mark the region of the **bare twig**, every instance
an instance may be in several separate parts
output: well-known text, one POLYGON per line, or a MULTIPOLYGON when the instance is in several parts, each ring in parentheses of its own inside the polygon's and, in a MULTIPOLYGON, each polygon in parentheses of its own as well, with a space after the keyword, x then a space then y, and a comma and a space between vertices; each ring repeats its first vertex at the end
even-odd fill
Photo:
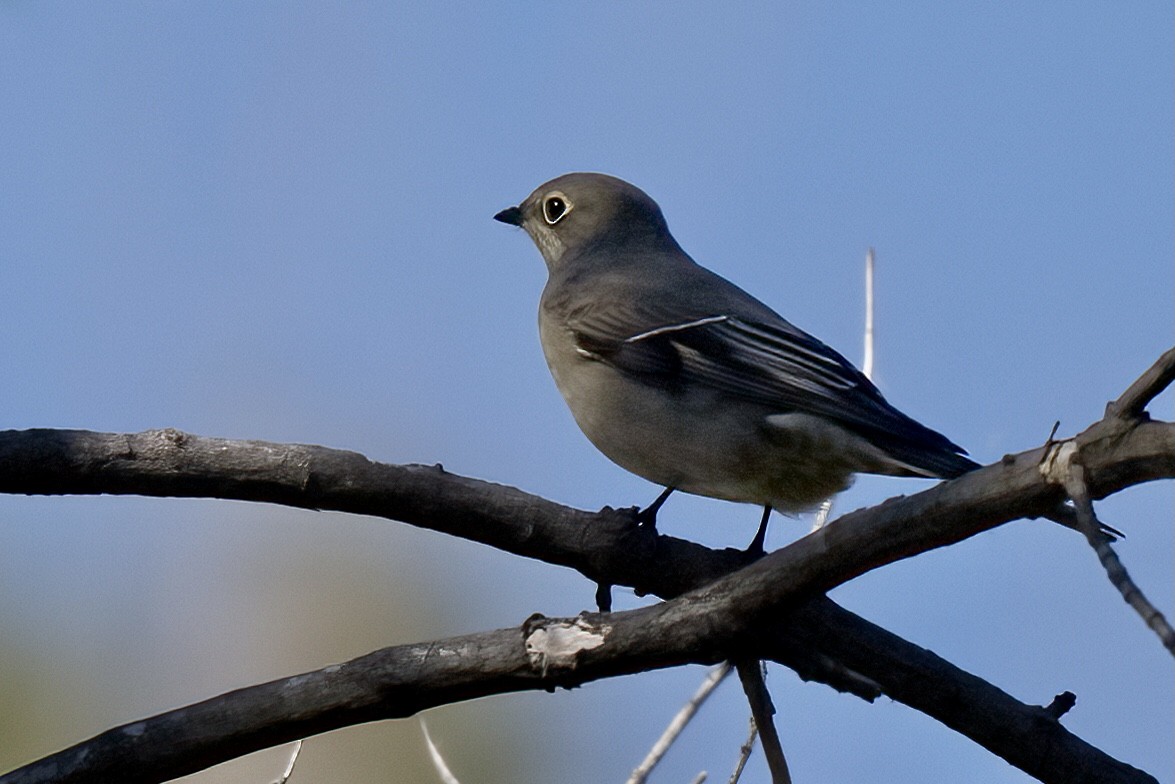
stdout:
POLYGON ((708 697, 729 674, 731 666, 727 661, 711 670, 692 697, 678 712, 655 743, 644 760, 634 769, 625 784, 642 784, 660 761, 708 697))
POLYGON ((1124 600, 1141 616, 1148 627, 1154 631, 1168 651, 1175 655, 1175 633, 1163 615, 1147 598, 1130 576, 1110 544, 1110 540, 1101 530, 1101 525, 1096 516, 1085 479, 1085 469, 1081 462, 1077 447, 1073 441, 1065 441, 1056 446, 1059 453, 1054 462, 1061 473, 1066 491, 1074 505, 1080 529, 1097 555, 1110 581, 1121 594, 1124 600))
POLYGON ((1121 418, 1139 417, 1151 401, 1175 381, 1175 347, 1166 352, 1116 400, 1107 406, 1107 414, 1121 418))
POLYGON ((272 783, 274 784, 286 784, 291 776, 303 746, 303 740, 299 739, 295 743, 286 767, 282 775, 272 783))
POLYGON ((731 776, 728 781, 728 784, 738 784, 745 766, 754 748, 755 741, 759 730, 753 717, 749 720, 749 733, 747 739, 740 748, 740 753, 731 776))
POLYGON ((433 741, 423 717, 420 717, 420 724, 425 742, 432 762, 442 784, 459 784, 459 780, 455 776, 448 767, 446 762, 433 741))
POLYGON ((751 708, 752 717, 761 738, 764 752, 772 778, 772 784, 791 784, 791 777, 773 719, 775 709, 765 683, 762 665, 756 658, 739 658, 734 662, 751 708))
POLYGON ((1069 691, 1065 691, 1055 696, 1048 706, 1044 707, 1043 711, 1054 720, 1058 720, 1076 705, 1076 695, 1069 691))

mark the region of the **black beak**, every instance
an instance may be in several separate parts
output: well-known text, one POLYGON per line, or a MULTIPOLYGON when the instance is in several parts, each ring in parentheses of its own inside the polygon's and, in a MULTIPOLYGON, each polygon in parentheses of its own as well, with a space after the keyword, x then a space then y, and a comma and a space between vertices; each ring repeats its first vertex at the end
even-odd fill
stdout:
POLYGON ((495 220, 508 224, 517 226, 521 226, 523 222, 523 217, 522 210, 516 206, 512 206, 497 213, 494 217, 495 220))

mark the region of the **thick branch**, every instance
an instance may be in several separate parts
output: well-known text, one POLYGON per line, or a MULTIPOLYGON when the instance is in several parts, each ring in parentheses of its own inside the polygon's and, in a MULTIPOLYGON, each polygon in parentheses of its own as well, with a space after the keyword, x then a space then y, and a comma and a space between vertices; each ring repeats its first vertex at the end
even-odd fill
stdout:
MULTIPOLYGON (((618 613, 566 619, 533 619, 522 626, 428 643, 384 649, 340 665, 244 689, 108 731, 90 740, 0 777, 0 784, 91 784, 95 782, 157 782, 180 776, 246 753, 356 723, 407 716, 435 705, 518 690, 574 686, 592 680, 691 662, 708 663, 729 655, 727 612, 684 597, 665 604, 618 613)), ((997 743, 1008 743, 1007 735, 1020 736, 1033 765, 1022 767, 1043 781, 1061 784, 1155 783, 1155 778, 1111 758, 1070 733, 1041 708, 1025 707, 1000 692, 1000 703, 978 702, 984 718, 970 719, 997 743)), ((930 694, 943 705, 967 696, 961 688, 937 694, 912 685, 915 679, 936 673, 924 666, 911 666, 899 655, 893 663, 909 693, 930 694)), ((833 636, 843 636, 843 652, 849 657, 868 655, 870 640, 858 646, 851 634, 861 631, 848 612, 839 611, 847 621, 843 628, 833 627, 833 636)), ((981 697, 993 688, 968 675, 981 697)))
MULTIPOLYGON (((357 723, 409 716, 427 708, 473 698, 523 690, 577 685, 587 680, 694 661, 715 661, 721 656, 690 645, 664 646, 666 653, 649 659, 650 644, 638 626, 657 613, 656 606, 605 618, 608 627, 594 627, 611 642, 588 665, 576 671, 566 662, 529 654, 524 640, 560 623, 535 621, 520 628, 509 628, 434 642, 388 648, 321 670, 242 689, 116 729, 0 777, 1 784, 74 784, 102 782, 159 782, 182 776, 253 751, 357 723), (633 656, 632 644, 644 649, 633 656)), ((563 629, 575 626, 571 620, 561 623, 563 629)))
MULTIPOLYGON (((665 597, 674 596, 741 565, 737 552, 707 557, 708 548, 664 535, 652 540, 633 524, 630 510, 592 513, 569 508, 510 487, 447 473, 439 466, 377 464, 356 453, 314 446, 203 438, 168 429, 123 435, 65 430, 0 431, 0 492, 34 495, 109 494, 236 499, 379 516, 481 542, 523 556, 577 569, 595 582, 629 586, 665 597)), ((913 496, 899 498, 843 517, 796 544, 821 547, 852 538, 876 539, 870 559, 853 558, 856 570, 838 559, 824 568, 834 585, 885 562, 958 541, 1013 519, 1047 513, 1064 498, 1064 490, 1038 470, 1046 449, 1041 446, 913 496)), ((1148 421, 1129 425, 1106 419, 1077 437, 1092 498, 1100 498, 1136 483, 1175 476, 1175 425, 1148 421)))

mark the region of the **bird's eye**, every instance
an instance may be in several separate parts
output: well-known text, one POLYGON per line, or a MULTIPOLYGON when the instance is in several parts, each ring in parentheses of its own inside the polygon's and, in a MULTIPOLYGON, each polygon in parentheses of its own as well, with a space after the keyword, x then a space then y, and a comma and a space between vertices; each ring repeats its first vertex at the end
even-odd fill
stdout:
POLYGON ((557 192, 551 194, 546 197, 543 203, 543 212, 544 218, 549 225, 554 225, 566 215, 571 210, 571 204, 563 194, 557 192))

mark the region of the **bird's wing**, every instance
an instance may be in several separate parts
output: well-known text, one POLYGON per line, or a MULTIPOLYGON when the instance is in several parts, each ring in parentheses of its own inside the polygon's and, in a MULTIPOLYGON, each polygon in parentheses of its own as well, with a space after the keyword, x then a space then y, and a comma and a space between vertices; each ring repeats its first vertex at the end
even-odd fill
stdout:
POLYGON ((779 317, 769 320, 752 316, 716 313, 683 319, 668 320, 654 308, 628 308, 614 303, 603 306, 597 304, 570 314, 569 323, 581 354, 607 363, 637 380, 671 390, 701 385, 781 413, 798 412, 820 415, 857 432, 934 451, 962 452, 961 448, 893 408, 869 380, 833 349, 779 317))

